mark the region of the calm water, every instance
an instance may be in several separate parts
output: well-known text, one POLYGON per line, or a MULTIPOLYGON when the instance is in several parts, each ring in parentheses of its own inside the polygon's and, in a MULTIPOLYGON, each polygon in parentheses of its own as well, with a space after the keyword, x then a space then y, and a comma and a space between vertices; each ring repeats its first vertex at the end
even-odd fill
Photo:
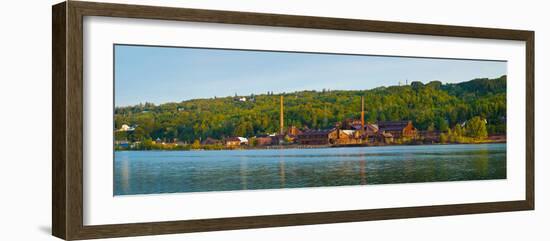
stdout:
POLYGON ((471 180, 506 179, 506 144, 483 144, 481 145, 445 145, 362 147, 311 149, 255 150, 219 151, 125 151, 115 152, 114 195, 188 192, 240 190, 355 185, 471 180))

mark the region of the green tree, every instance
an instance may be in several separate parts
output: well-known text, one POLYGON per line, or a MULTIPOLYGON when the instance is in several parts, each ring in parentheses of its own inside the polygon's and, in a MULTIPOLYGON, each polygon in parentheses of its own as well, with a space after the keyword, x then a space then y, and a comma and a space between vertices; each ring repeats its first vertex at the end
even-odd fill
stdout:
POLYGON ((443 118, 442 117, 438 117, 436 120, 436 124, 435 126, 437 129, 438 130, 442 132, 446 132, 449 128, 448 122, 443 118))
POLYGON ((467 136, 474 138, 481 139, 485 139, 488 135, 486 125, 486 120, 479 117, 480 116, 475 116, 475 117, 469 120, 466 124, 466 132, 467 136))
POLYGON ((196 149, 194 150, 198 149, 201 149, 201 145, 199 140, 195 140, 191 146, 191 149, 196 149))
POLYGON ((413 90, 418 91, 424 86, 422 82, 418 81, 413 81, 412 83, 411 81, 411 86, 413 90))
POLYGON ((452 135, 459 137, 465 136, 465 130, 462 126, 461 124, 456 124, 454 128, 453 127, 452 135))
POLYGON ((167 127, 164 134, 168 142, 172 142, 176 137, 177 139, 178 134, 177 129, 172 127, 167 127))
POLYGON ((136 127, 132 134, 132 138, 131 136, 132 141, 142 141, 148 136, 143 128, 138 126, 139 127, 136 127))
POLYGON ((120 141, 128 140, 127 132, 121 131, 115 131, 114 135, 115 139, 115 140, 120 141))

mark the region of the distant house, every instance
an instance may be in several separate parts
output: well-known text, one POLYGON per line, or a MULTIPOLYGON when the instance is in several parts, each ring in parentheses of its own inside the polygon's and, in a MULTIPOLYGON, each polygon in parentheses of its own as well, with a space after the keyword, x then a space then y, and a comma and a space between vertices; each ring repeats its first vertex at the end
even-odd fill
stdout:
POLYGON ((225 144, 227 147, 231 147, 240 146, 241 144, 241 140, 237 137, 229 137, 224 140, 225 144))
POLYGON ((354 118, 350 118, 343 120, 341 123, 341 128, 346 129, 352 129, 357 128, 357 130, 359 130, 361 125, 361 120, 353 119, 354 118))
POLYGON ((379 130, 379 128, 377 124, 369 124, 371 123, 365 125, 365 127, 366 133, 365 131, 366 136, 370 139, 371 138, 375 138, 379 130))
POLYGON ((256 139, 256 145, 259 146, 263 146, 272 145, 272 137, 267 135, 262 135, 264 136, 257 136, 256 139))
POLYGON ((359 132, 355 130, 339 130, 342 132, 347 136, 355 138, 358 137, 359 132))
POLYGON ((298 143, 304 145, 326 145, 330 144, 330 134, 337 130, 335 129, 328 129, 326 130, 310 130, 303 132, 298 135, 298 143))
POLYGON ((135 129, 135 127, 132 127, 126 124, 123 124, 119 130, 118 131, 126 132, 130 131, 134 131, 135 129))
POLYGON ((237 137, 240 141, 240 145, 248 145, 249 142, 247 138, 243 137, 237 137))
MULTIPOLYGON (((364 136, 369 139, 374 139, 378 134, 379 128, 377 124, 365 123, 364 128, 364 136)), ((361 124, 359 123, 354 123, 349 127, 351 128, 358 131, 361 130, 361 124)))
POLYGON ((311 130, 305 131, 301 133, 297 136, 297 143, 304 145, 317 145, 340 144, 349 144, 354 138, 355 131, 351 130, 340 130, 336 128, 321 130, 311 130))
POLYGON ((163 144, 163 141, 159 138, 158 138, 154 141, 158 144, 163 144))
POLYGON ((287 130, 288 135, 293 136, 297 136, 301 133, 303 132, 297 128, 298 127, 292 126, 288 129, 288 132, 287 130))
POLYGON ((381 139, 380 141, 384 143, 392 143, 394 140, 394 138, 392 134, 388 132, 382 132, 380 135, 380 139, 381 139))
POLYGON ((360 131, 354 130, 338 130, 337 128, 336 132, 329 136, 331 144, 357 144, 361 143, 361 135, 360 131))
POLYGON ((417 132, 416 128, 412 125, 412 121, 381 121, 379 122, 378 123, 378 133, 381 134, 385 133, 389 133, 391 134, 393 138, 404 138, 402 137, 412 138, 416 136, 416 132, 417 132))
POLYGON ((285 139, 285 135, 275 134, 274 135, 270 135, 270 137, 272 141, 272 145, 278 145, 283 144, 285 139))
POLYGON ((222 142, 220 140, 209 137, 208 137, 200 144, 205 145, 215 145, 222 144, 222 142))

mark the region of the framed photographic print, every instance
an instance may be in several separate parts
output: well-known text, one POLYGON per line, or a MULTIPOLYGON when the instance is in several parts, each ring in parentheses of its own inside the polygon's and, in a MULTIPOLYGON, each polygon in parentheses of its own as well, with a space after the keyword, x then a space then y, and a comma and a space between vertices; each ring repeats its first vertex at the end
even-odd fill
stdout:
POLYGON ((52 235, 69 240, 360 221, 526 210, 534 210, 534 32, 530 31, 286 15, 68 1, 53 6, 53 200, 52 235))

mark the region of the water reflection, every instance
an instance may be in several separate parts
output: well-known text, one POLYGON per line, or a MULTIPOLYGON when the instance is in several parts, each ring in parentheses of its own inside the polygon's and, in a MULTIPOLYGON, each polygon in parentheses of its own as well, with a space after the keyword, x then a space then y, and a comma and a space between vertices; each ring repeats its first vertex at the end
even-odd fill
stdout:
POLYGON ((130 187, 130 172, 129 157, 127 156, 123 156, 120 164, 121 166, 120 170, 121 172, 121 187, 123 192, 128 192, 130 187))
POLYGON ((366 185, 367 181, 366 180, 366 160, 363 159, 359 161, 360 165, 360 171, 361 183, 362 185, 366 185))
POLYGON ((154 193, 191 192, 263 189, 331 186, 450 181, 498 179, 506 178, 506 144, 488 144, 486 145, 449 145, 374 147, 307 149, 252 150, 240 151, 176 151, 172 152, 148 151, 115 152, 115 195, 154 193))
POLYGON ((245 157, 241 157, 240 166, 240 175, 242 187, 241 189, 243 190, 247 190, 248 183, 247 182, 247 158, 245 157))
POLYGON ((279 170, 280 176, 280 187, 283 188, 285 187, 286 178, 285 177, 286 170, 285 169, 285 163, 284 156, 282 155, 280 155, 279 163, 279 167, 280 171, 279 170))
POLYGON ((364 153, 362 153, 359 157, 359 165, 360 183, 361 185, 365 185, 367 184, 366 167, 366 157, 364 153))
POLYGON ((474 163, 475 161, 475 165, 477 173, 480 176, 484 176, 488 175, 489 167, 489 159, 487 155, 481 155, 477 157, 476 156, 474 163))

